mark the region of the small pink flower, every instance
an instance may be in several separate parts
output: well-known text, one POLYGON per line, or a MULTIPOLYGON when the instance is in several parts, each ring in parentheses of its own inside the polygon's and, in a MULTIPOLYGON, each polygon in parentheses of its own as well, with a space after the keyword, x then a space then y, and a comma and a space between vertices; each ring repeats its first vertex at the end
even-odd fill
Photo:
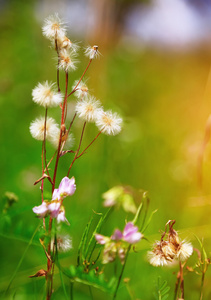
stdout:
POLYGON ((99 244, 104 245, 111 240, 110 239, 110 238, 107 237, 100 234, 95 234, 95 238, 99 244))
POLYGON ((61 203, 57 201, 53 201, 48 205, 48 209, 50 213, 51 218, 57 218, 60 211, 61 203))
POLYGON ((111 237, 112 240, 116 240, 117 241, 121 239, 122 239, 123 235, 121 231, 118 229, 116 229, 111 237))
POLYGON ((48 212, 48 205, 44 200, 40 206, 36 206, 32 209, 34 213, 38 215, 39 218, 43 218, 47 216, 48 212))
POLYGON ((138 227, 136 226, 131 222, 127 223, 123 231, 123 237, 122 239, 127 242, 131 244, 133 244, 139 242, 142 236, 143 235, 139 232, 138 231, 138 227))
POLYGON ((54 190, 52 200, 59 200, 65 197, 73 195, 76 189, 75 180, 75 179, 73 176, 70 180, 68 177, 64 177, 61 182, 59 186, 59 188, 54 190))
POLYGON ((66 222, 69 226, 69 223, 65 216, 65 210, 63 206, 62 206, 59 212, 59 213, 56 218, 58 223, 62 222, 66 222))

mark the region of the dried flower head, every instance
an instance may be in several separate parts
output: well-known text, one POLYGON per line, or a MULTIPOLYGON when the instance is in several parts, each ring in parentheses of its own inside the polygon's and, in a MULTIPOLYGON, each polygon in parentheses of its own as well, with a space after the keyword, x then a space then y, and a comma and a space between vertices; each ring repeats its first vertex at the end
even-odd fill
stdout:
POLYGON ((76 68, 75 64, 76 62, 74 58, 75 58, 75 53, 73 52, 71 52, 65 49, 62 49, 59 54, 59 68, 62 69, 66 72, 67 72, 72 69, 73 70, 77 69, 76 68))
MULTIPOLYGON (((37 119, 30 124, 30 132, 33 138, 43 141, 44 139, 45 122, 45 118, 43 117, 37 119)), ((47 140, 51 140, 52 137, 54 137, 54 132, 58 130, 58 125, 53 118, 47 118, 46 123, 46 138, 47 140)))
POLYGON ((57 38, 57 46, 60 51, 63 49, 70 50, 74 51, 72 52, 77 52, 79 48, 79 46, 71 41, 70 40, 69 38, 64 35, 65 36, 61 36, 57 38))
POLYGON ((93 47, 89 46, 85 49, 85 55, 91 59, 93 59, 99 57, 100 53, 98 50, 98 46, 96 45, 92 46, 93 47))
POLYGON ((99 130, 108 135, 117 135, 121 130, 122 119, 119 117, 117 113, 113 113, 110 111, 106 111, 105 113, 102 109, 100 112, 99 110, 97 117, 96 124, 99 129, 99 130))
MULTIPOLYGON (((86 84, 82 81, 81 81, 77 87, 74 94, 75 94, 76 97, 81 100, 83 98, 87 97, 88 95, 88 88, 86 84)), ((78 81, 75 81, 73 86, 72 88, 74 91, 75 86, 77 85, 78 81)))
POLYGON ((192 254, 193 252, 193 248, 191 244, 183 241, 181 242, 178 235, 177 230, 176 232, 173 228, 174 223, 175 225, 175 220, 171 220, 167 222, 166 227, 169 226, 169 231, 168 233, 164 232, 161 237, 161 241, 155 243, 153 250, 148 253, 149 260, 152 265, 155 266, 161 266, 166 265, 172 262, 176 259, 179 259, 180 261, 184 261, 188 259, 192 254))
POLYGON ((32 100, 36 103, 42 106, 47 107, 54 107, 59 105, 63 100, 63 95, 55 90, 55 84, 53 83, 48 83, 48 81, 47 81, 42 84, 40 83, 33 89, 32 94, 32 100))
POLYGON ((43 35, 47 38, 51 40, 54 39, 63 37, 66 33, 66 30, 64 24, 59 17, 58 14, 56 14, 51 16, 50 16, 44 20, 44 24, 42 28, 43 35))
POLYGON ((83 101, 78 101, 75 108, 76 112, 77 113, 79 117, 88 122, 94 122, 96 119, 100 109, 100 102, 96 100, 95 99, 94 97, 90 97, 88 98, 81 100, 83 101))

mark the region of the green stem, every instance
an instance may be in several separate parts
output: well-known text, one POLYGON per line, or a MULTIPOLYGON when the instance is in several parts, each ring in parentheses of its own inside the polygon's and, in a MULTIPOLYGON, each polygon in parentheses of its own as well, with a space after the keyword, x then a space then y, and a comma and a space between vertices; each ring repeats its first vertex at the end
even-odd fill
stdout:
POLYGON ((33 234, 23 254, 13 274, 11 278, 7 288, 5 292, 5 296, 6 294, 10 288, 11 285, 21 265, 29 248, 32 243, 33 240, 40 226, 41 225, 38 225, 33 234))
POLYGON ((118 290, 123 274, 127 260, 129 252, 131 248, 131 244, 128 248, 128 249, 126 253, 125 260, 123 265, 122 268, 118 281, 116 288, 114 293, 113 300, 116 299, 117 294, 118 290))

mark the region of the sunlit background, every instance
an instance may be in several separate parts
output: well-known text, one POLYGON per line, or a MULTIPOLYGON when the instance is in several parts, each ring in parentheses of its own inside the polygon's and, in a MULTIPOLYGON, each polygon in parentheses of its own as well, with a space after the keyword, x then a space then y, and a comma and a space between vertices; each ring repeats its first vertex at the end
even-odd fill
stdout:
MULTIPOLYGON (((0 190, 2 198, 0 210, 4 210, 4 192, 14 192, 20 200, 11 207, 11 220, 0 220, 1 259, 0 290, 3 294, 9 283, 27 246, 27 238, 31 236, 39 221, 32 212, 32 207, 40 203, 40 188, 32 184, 41 176, 41 143, 33 139, 29 132, 29 125, 32 120, 44 113, 41 107, 36 106, 31 100, 31 91, 39 81, 56 81, 56 56, 49 42, 42 35, 41 27, 46 17, 57 12, 67 23, 70 39, 80 46, 77 71, 70 74, 70 86, 80 77, 88 62, 83 53, 84 47, 90 44, 97 44, 101 53, 100 59, 93 61, 86 77, 91 93, 102 102, 104 107, 118 112, 124 120, 123 131, 115 137, 101 135, 85 155, 73 167, 70 175, 76 177, 77 191, 66 203, 66 214, 71 225, 64 228, 73 238, 73 249, 61 259, 61 263, 68 265, 74 264, 78 246, 83 230, 93 211, 104 212, 101 194, 115 185, 129 185, 138 190, 147 190, 150 198, 150 211, 158 209, 146 233, 148 241, 144 240, 138 246, 138 253, 131 254, 124 275, 131 279, 129 285, 134 298, 130 297, 123 282, 117 299, 153 299, 153 293, 158 275, 171 287, 169 300, 173 297, 177 268, 154 268, 147 262, 147 253, 155 239, 159 239, 159 232, 164 229, 166 221, 176 219, 176 226, 182 237, 193 243, 194 247, 199 248, 195 235, 204 240, 205 249, 210 255, 211 245, 210 215, 211 211, 210 179, 211 175, 211 147, 208 142, 201 158, 206 123, 211 111, 211 4, 209 0, 156 0, 152 1, 124 0, 79 0, 41 1, 1 0, 0 5, 0 67, 0 122, 1 156, 0 163, 1 177, 0 190), (199 167, 200 156, 203 167, 199 167)), ((41 299, 45 279, 31 279, 27 277, 45 266, 45 254, 36 240, 28 250, 12 283, 8 299, 41 299)), ((185 292, 187 299, 199 299, 200 276, 191 273, 185 276, 185 292)), ((126 215, 121 209, 114 212, 102 233, 110 235, 115 227, 124 228, 125 219, 131 220, 133 215, 126 215)), ((71 154, 61 160, 57 181, 57 185, 67 171, 72 158, 71 154)), ((90 299, 88 288, 76 284, 75 299, 90 299)), ((87 130, 83 143, 84 148, 98 132, 92 123, 87 130)), ((209 284, 211 274, 209 269, 206 275, 204 299, 211 299, 211 289, 209 284)), ((78 120, 73 129, 76 148, 82 124, 78 120)), ((58 282, 53 299, 64 299, 58 282)), ((107 299, 108 296, 93 289, 94 299, 107 299)), ((72 97, 69 105, 70 121, 76 99, 72 97)), ((59 112, 53 108, 50 114, 59 120, 59 112)), ((188 263, 193 265, 197 257, 195 253, 188 263)), ((49 147, 49 159, 54 149, 49 147)))

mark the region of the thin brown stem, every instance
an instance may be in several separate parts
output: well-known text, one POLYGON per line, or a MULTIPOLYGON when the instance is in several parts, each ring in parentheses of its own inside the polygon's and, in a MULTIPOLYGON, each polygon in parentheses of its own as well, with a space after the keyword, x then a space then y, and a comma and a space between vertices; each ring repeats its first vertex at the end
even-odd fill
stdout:
POLYGON ((103 131, 100 131, 88 146, 77 156, 77 158, 81 157, 85 152, 94 142, 99 136, 102 132, 103 131))
POLYGON ((78 157, 77 157, 80 150, 81 145, 85 129, 86 123, 85 121, 83 126, 81 135, 78 148, 75 153, 75 155, 71 164, 68 171, 67 176, 69 176, 70 171, 75 161, 78 157))
POLYGON ((86 68, 78 82, 70 94, 68 94, 68 96, 66 97, 68 97, 73 94, 76 90, 78 86, 83 78, 89 67, 92 61, 92 60, 91 58, 86 68))
POLYGON ((181 262, 182 261, 179 262, 180 266, 180 285, 181 295, 181 299, 184 299, 184 283, 183 270, 183 266, 181 262))

